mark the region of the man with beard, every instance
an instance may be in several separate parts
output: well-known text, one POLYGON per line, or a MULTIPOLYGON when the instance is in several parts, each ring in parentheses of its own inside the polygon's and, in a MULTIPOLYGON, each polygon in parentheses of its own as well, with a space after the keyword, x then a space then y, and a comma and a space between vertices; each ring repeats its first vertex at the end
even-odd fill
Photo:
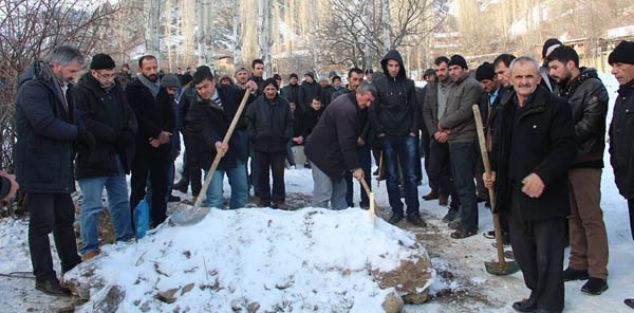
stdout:
POLYGON ((437 127, 438 121, 443 115, 446 109, 449 92, 452 83, 448 73, 448 67, 449 59, 443 56, 438 58, 434 61, 436 80, 427 84, 425 88, 425 97, 423 109, 423 115, 424 125, 430 135, 429 172, 429 179, 434 186, 437 186, 437 193, 432 192, 422 198, 425 200, 439 199, 439 205, 447 205, 449 196, 451 196, 451 201, 448 212, 442 219, 442 221, 448 223, 453 221, 457 216, 460 204, 459 198, 456 192, 451 179, 451 171, 449 153, 449 146, 447 142, 447 135, 449 131, 439 131, 437 127))
POLYGON ((246 83, 248 79, 248 71, 244 68, 242 67, 236 71, 234 76, 235 78, 235 84, 239 87, 244 89, 245 87, 246 89, 246 83))
MULTIPOLYGON (((300 87, 298 83, 298 75, 294 73, 291 73, 288 80, 288 85, 284 86, 281 90, 281 96, 282 96, 287 99, 289 103, 293 103, 297 105, 299 105, 299 93, 300 87)), ((303 107, 299 108, 303 110, 303 107)))
POLYGON ((172 151, 170 142, 175 123, 175 117, 170 96, 165 89, 161 87, 157 74, 157 59, 151 55, 144 55, 138 61, 141 73, 137 77, 126 89, 127 100, 136 114, 139 126, 135 141, 136 152, 132 165, 130 204, 132 211, 146 194, 146 182, 149 174, 151 178, 152 194, 150 215, 151 227, 155 227, 162 223, 166 218, 167 169, 171 160, 172 151))
POLYGON ((124 90, 128 83, 132 80, 132 76, 130 73, 129 64, 126 63, 121 66, 121 70, 116 75, 116 80, 121 86, 124 90))
POLYGON ((449 224, 449 227, 456 230, 450 236, 455 239, 462 239, 474 235, 478 229, 478 209, 477 205, 474 180, 475 172, 475 163, 477 156, 476 131, 472 108, 473 104, 477 103, 483 91, 478 82, 469 75, 466 59, 459 55, 452 55, 449 64, 449 75, 453 83, 448 95, 447 105, 444 113, 438 122, 437 131, 447 134, 445 139, 449 144, 449 154, 454 187, 460 199, 461 207, 459 211, 459 218, 449 224))
POLYGON ((390 205, 393 213, 388 223, 397 224, 404 216, 403 203, 401 199, 401 193, 398 183, 398 162, 400 161, 403 176, 405 196, 407 207, 407 220, 414 225, 423 227, 427 225, 420 216, 416 174, 414 168, 420 160, 416 160, 418 116, 415 111, 416 94, 414 82, 407 78, 402 58, 399 52, 391 49, 383 58, 381 64, 385 74, 373 82, 377 90, 376 104, 372 106, 369 114, 372 125, 382 142, 387 175, 387 187, 390 205))
POLYGON ((495 188, 497 199, 493 212, 508 212, 511 243, 515 257, 522 271, 525 283, 531 292, 529 298, 514 303, 513 308, 519 312, 561 312, 564 307, 564 289, 562 275, 564 247, 565 220, 570 208, 568 193, 568 170, 576 156, 576 147, 572 117, 569 105, 562 99, 553 95, 544 88, 539 87, 541 78, 537 61, 528 57, 519 57, 510 65, 511 81, 516 94, 500 104, 500 117, 496 120, 499 124, 494 134, 491 161, 492 172, 490 176, 485 173, 483 178, 487 188, 495 188))
POLYGON ((131 223, 131 213, 126 176, 130 171, 134 150, 134 140, 137 129, 137 121, 121 87, 114 79, 115 61, 107 54, 95 54, 92 59, 89 72, 83 75, 73 90, 73 98, 88 130, 95 134, 96 146, 94 151, 78 149, 76 168, 76 176, 83 198, 80 210, 80 232, 82 239, 81 253, 83 260, 91 259, 100 253, 98 242, 97 223, 98 214, 103 209, 102 196, 104 186, 108 195, 109 210, 115 234, 115 241, 127 241, 133 238, 131 223))
POLYGON ((70 296, 70 291, 60 285, 54 269, 49 239, 49 235, 52 231, 61 265, 62 274, 69 271, 81 261, 77 251, 75 234, 73 228, 75 213, 75 207, 70 194, 75 190, 73 174, 73 144, 78 141, 88 152, 94 148, 95 140, 92 134, 82 126, 78 110, 74 107, 69 84, 81 70, 83 58, 77 49, 66 46, 61 46, 52 50, 44 61, 36 61, 20 76, 15 108, 15 117, 17 137, 15 165, 17 181, 27 197, 27 208, 30 214, 28 238, 36 289, 53 296, 70 296))
MULTIPOLYGON (((609 54, 608 61, 612 68, 611 72, 619 83, 618 96, 615 103, 612 121, 609 128, 610 154, 610 161, 613 167, 616 185, 620 193, 628 202, 629 213, 632 238, 634 239, 634 144, 634 136, 634 102, 634 42, 630 41, 623 41, 609 54)), ((634 299, 625 299, 625 304, 634 309, 634 299)))
POLYGON ((587 283, 583 285, 581 291, 588 294, 597 295, 608 289, 607 279, 608 241, 600 201, 601 193, 600 189, 605 143, 606 118, 609 98, 606 89, 598 77, 595 69, 579 68, 579 56, 573 48, 566 46, 560 46, 552 51, 546 59, 550 77, 558 84, 559 96, 568 100, 571 107, 576 139, 578 146, 577 157, 569 170, 570 214, 568 218, 570 244, 571 248, 568 267, 563 274, 564 281, 588 279, 587 283))

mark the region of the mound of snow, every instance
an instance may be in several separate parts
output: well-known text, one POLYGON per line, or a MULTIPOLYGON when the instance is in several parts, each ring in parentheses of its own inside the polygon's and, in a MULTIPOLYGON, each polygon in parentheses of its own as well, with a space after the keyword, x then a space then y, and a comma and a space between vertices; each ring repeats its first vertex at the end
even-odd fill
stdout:
POLYGON ((67 273, 64 278, 88 301, 77 312, 111 311, 130 312, 228 312, 232 311, 253 312, 380 312, 385 299, 394 294, 405 296, 411 288, 416 293, 424 293, 432 281, 433 271, 426 251, 417 243, 413 234, 378 219, 376 226, 370 223, 367 210, 355 209, 336 211, 312 208, 292 212, 267 209, 245 209, 229 211, 213 210, 200 223, 189 226, 162 225, 137 243, 104 246, 101 255, 67 273))

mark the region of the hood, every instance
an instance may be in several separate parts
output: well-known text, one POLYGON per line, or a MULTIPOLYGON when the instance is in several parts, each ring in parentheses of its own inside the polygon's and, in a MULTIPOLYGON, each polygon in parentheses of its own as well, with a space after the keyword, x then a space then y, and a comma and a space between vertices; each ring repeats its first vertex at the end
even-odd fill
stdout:
POLYGON ((49 65, 42 61, 35 61, 28 67, 24 73, 20 75, 18 87, 19 87, 26 82, 34 78, 47 83, 53 83, 54 76, 50 69, 49 65))
POLYGON ((399 80, 404 79, 406 78, 406 74, 403 61, 401 56, 399 52, 395 50, 390 50, 383 58, 381 61, 381 65, 384 73, 386 77, 390 77, 387 68, 387 61, 391 59, 395 60, 399 63, 400 67, 400 70, 397 76, 398 81, 399 80))

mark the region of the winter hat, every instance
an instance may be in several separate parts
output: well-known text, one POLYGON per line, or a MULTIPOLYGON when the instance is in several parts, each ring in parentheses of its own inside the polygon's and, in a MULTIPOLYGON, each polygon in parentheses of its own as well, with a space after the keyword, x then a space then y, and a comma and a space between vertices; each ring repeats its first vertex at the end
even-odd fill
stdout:
POLYGON ((314 73, 310 71, 308 71, 304 73, 304 76, 309 76, 314 80, 315 78, 314 73))
POLYGON ((614 49, 610 54, 608 58, 608 64, 618 63, 616 62, 621 63, 634 64, 634 41, 623 41, 618 45, 614 49))
POLYGON ((289 75, 289 80, 293 78, 299 79, 298 75, 295 73, 293 73, 289 75))
POLYGON ((90 69, 94 70, 109 69, 113 69, 116 67, 114 61, 109 55, 100 53, 93 56, 92 59, 90 66, 90 69))
POLYGON ((562 42, 555 38, 551 38, 547 40, 546 40, 543 46, 542 53, 542 59, 544 59, 556 48, 562 45, 563 45, 562 42))
POLYGON ((180 86, 180 81, 178 77, 174 74, 165 74, 161 80, 161 87, 166 88, 179 88, 180 86))
POLYGON ((457 65, 463 68, 464 69, 468 69, 468 66, 466 60, 461 56, 456 54, 451 57, 449 62, 448 65, 448 66, 457 65))
POLYGON ((479 66, 476 71, 476 78, 479 82, 480 81, 487 79, 492 80, 494 77, 494 68, 492 64, 487 62, 485 62, 479 66))

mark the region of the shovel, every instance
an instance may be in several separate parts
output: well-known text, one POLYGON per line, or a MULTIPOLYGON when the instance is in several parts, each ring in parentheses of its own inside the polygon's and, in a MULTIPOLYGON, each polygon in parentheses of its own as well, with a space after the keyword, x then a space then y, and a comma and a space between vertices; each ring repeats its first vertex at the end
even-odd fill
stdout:
MULTIPOLYGON (((490 204, 491 204, 493 220, 495 236, 498 261, 497 262, 493 261, 485 262, 485 268, 488 273, 501 276, 504 275, 509 275, 519 271, 519 265, 514 261, 506 261, 504 255, 500 222, 498 214, 493 212, 496 203, 495 192, 493 188, 488 189, 490 204)), ((479 107, 478 105, 473 105, 472 107, 476 124, 479 143, 482 159, 487 176, 491 176, 490 164, 486 144, 483 125, 479 107)))
POLYGON ((369 212, 371 223, 374 225, 376 222, 376 210, 380 208, 378 206, 376 203, 375 199, 374 194, 370 189, 367 183, 364 179, 358 179, 359 182, 368 196, 370 204, 369 212))
MULTIPOLYGON (((218 166, 224 154, 217 152, 208 172, 208 174, 204 181, 204 183, 197 197, 193 207, 180 210, 173 213, 170 219, 171 222, 177 225, 190 225, 195 224, 202 220, 208 213, 210 209, 207 207, 202 207, 200 206, 204 196, 208 188, 214 173, 218 166)), ((241 102, 234 116, 227 132, 222 141, 223 145, 228 143, 233 133, 250 95, 249 90, 245 90, 245 93, 241 102)))

